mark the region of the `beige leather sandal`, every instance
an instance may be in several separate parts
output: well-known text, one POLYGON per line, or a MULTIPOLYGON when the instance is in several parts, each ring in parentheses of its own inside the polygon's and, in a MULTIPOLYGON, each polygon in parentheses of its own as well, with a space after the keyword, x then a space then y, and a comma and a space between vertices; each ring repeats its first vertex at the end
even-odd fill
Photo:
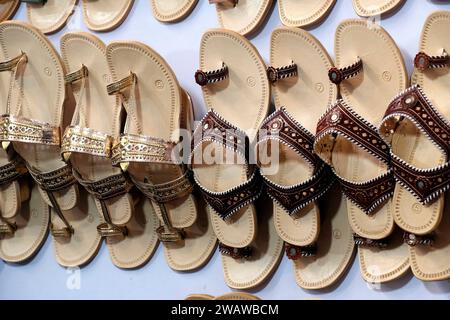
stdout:
POLYGON ((160 225, 156 231, 159 238, 164 244, 167 263, 173 270, 184 271, 193 270, 202 266, 208 261, 216 246, 216 238, 212 229, 208 216, 196 202, 190 172, 183 164, 182 158, 176 157, 180 143, 180 134, 184 134, 183 139, 188 148, 192 130, 193 116, 193 109, 190 97, 179 85, 175 75, 169 66, 160 55, 146 45, 136 42, 116 42, 107 46, 107 58, 114 82, 108 88, 109 94, 117 94, 121 97, 128 116, 124 132, 113 150, 113 161, 128 171, 134 183, 142 193, 147 196, 160 220, 160 225))
POLYGON ((94 1, 90 0, 82 0, 83 13, 85 25, 92 31, 103 32, 110 31, 120 26, 125 20, 134 4, 134 0, 116 0, 112 1, 104 0, 98 0, 94 1))
POLYGON ((0 1, 0 22, 11 19, 14 15, 18 8, 20 4, 20 0, 2 0, 4 1, 0 1))
POLYGON ((320 23, 330 13, 337 0, 279 0, 278 3, 280 18, 283 25, 290 27, 306 27, 320 23))
MULTIPOLYGON (((395 43, 386 31, 377 25, 369 25, 363 20, 352 19, 343 21, 337 28, 335 41, 336 61, 337 67, 330 69, 329 74, 330 81, 339 86, 342 98, 330 107, 318 123, 315 149, 318 155, 332 166, 347 198, 348 215, 350 224, 358 239, 367 238, 369 244, 386 238, 394 232, 393 208, 391 199, 395 185, 394 175, 390 166, 389 147, 378 134, 377 127, 381 122, 383 115, 383 106, 388 104, 393 97, 407 86, 408 79, 402 56, 395 43)), ((399 267, 409 259, 404 247, 396 258, 399 267)), ((358 242, 360 252, 366 250, 364 257, 376 252, 362 242, 358 242)), ((382 270, 383 250, 374 259, 379 259, 378 273, 383 274, 389 270, 382 270)), ((404 268, 394 276, 401 276, 408 268, 404 268)))
POLYGON ((113 263, 119 268, 136 268, 147 262, 159 243, 154 233, 157 226, 157 220, 150 210, 145 217, 145 223, 141 219, 142 213, 134 211, 135 204, 129 191, 132 187, 131 182, 124 176, 119 168, 113 168, 111 160, 111 150, 114 138, 120 136, 121 126, 121 119, 123 115, 121 103, 118 98, 109 96, 104 87, 112 80, 106 58, 106 47, 102 41, 96 37, 87 33, 68 33, 61 38, 61 51, 65 67, 71 72, 66 77, 66 82, 71 84, 77 101, 77 105, 71 125, 66 129, 63 139, 61 153, 66 161, 70 161, 77 179, 95 199, 96 207, 100 208, 99 215, 105 220, 98 223, 98 234, 106 239, 113 263))
POLYGON ((450 85, 449 61, 450 43, 448 36, 450 29, 450 11, 439 11, 430 15, 426 21, 422 33, 420 44, 420 52, 415 59, 415 71, 412 79, 415 86, 408 89, 395 98, 389 107, 380 129, 380 133, 392 147, 392 163, 397 183, 394 195, 394 217, 397 224, 406 231, 405 242, 410 245, 410 259, 413 272, 420 279, 426 281, 444 280, 450 278, 450 237, 449 233, 450 219, 445 192, 449 189, 450 165, 448 161, 450 136, 450 109, 448 89, 450 85))
POLYGON ((362 17, 368 17, 387 14, 397 9, 401 5, 406 1, 404 0, 353 0, 353 6, 357 14, 362 17))
POLYGON ((154 17, 158 20, 162 22, 177 22, 182 20, 186 18, 194 9, 198 2, 198 0, 150 0, 154 17))
POLYGON ((253 34, 256 31, 261 27, 268 14, 273 3, 273 0, 209 0, 209 4, 216 4, 217 14, 221 28, 232 30, 239 33, 244 36, 253 34))
POLYGON ((242 289, 254 287, 266 280, 275 269, 280 259, 283 243, 276 233, 270 206, 258 212, 254 204, 261 194, 262 186, 258 172, 249 155, 249 142, 255 141, 257 132, 268 111, 270 90, 264 63, 256 48, 242 36, 232 31, 221 29, 214 29, 206 32, 202 38, 200 52, 200 67, 195 76, 197 83, 202 86, 205 101, 209 111, 204 117, 194 133, 193 150, 190 161, 194 172, 194 177, 208 205, 207 209, 211 217, 215 233, 219 239, 226 282, 230 287, 242 289))
POLYGON ((73 14, 75 5, 78 0, 26 0, 27 4, 27 11, 28 21, 42 32, 45 34, 51 34, 56 32, 63 28, 70 16, 73 14))
POLYGON ((260 171, 265 183, 267 192, 274 202, 274 215, 275 227, 280 237, 287 243, 286 250, 287 256, 294 261, 296 280, 301 287, 308 289, 321 289, 335 283, 345 271, 353 258, 354 244, 352 231, 347 220, 347 207, 339 188, 334 188, 332 193, 327 194, 334 181, 330 168, 313 152, 314 134, 318 120, 329 105, 337 99, 337 87, 328 81, 327 72, 333 65, 331 58, 319 41, 307 32, 300 29, 283 27, 275 29, 272 34, 270 55, 271 65, 268 69, 268 76, 273 88, 276 111, 265 120, 261 128, 257 145, 260 171), (332 203, 322 215, 325 220, 321 221, 318 201, 322 197, 327 204, 332 203), (275 162, 265 156, 279 152, 279 160, 275 162), (327 268, 317 267, 325 264, 327 268))
MULTIPOLYGON (((7 135, 14 148, 26 162, 26 166, 33 177, 45 202, 53 208, 50 228, 53 236, 56 259, 61 265, 69 267, 85 265, 94 257, 102 239, 97 234, 96 226, 99 219, 94 202, 83 190, 79 189, 70 167, 63 162, 60 155, 60 133, 64 126, 64 116, 71 113, 70 94, 65 85, 65 70, 58 54, 49 41, 39 30, 27 24, 19 22, 5 22, 0 25, 0 37, 6 59, 23 55, 23 65, 15 77, 10 97, 7 135)), ((4 144, 4 148, 9 146, 4 144)))

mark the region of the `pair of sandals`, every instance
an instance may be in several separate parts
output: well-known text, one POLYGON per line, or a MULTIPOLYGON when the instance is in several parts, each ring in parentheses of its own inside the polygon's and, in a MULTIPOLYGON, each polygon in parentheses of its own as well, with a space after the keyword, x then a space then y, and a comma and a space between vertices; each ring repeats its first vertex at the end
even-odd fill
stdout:
MULTIPOLYGON (((174 270, 184 271, 199 268, 208 261, 216 246, 216 240, 206 216, 197 205, 188 171, 170 156, 179 139, 180 126, 188 128, 193 118, 190 98, 180 87, 171 69, 158 54, 143 44, 123 42, 113 43, 107 47, 97 38, 87 33, 67 33, 61 40, 62 60, 43 34, 34 27, 18 22, 5 22, 0 25, 0 35, 4 53, 2 71, 9 71, 9 78, 3 83, 5 115, 2 119, 2 144, 9 151, 3 156, 11 168, 15 158, 24 159, 24 166, 36 182, 30 201, 41 194, 46 204, 47 217, 44 209, 36 214, 40 222, 38 226, 29 224, 22 230, 27 237, 16 237, 10 232, 10 240, 19 248, 26 247, 25 241, 38 229, 45 233, 48 227, 48 206, 53 207, 50 219, 56 258, 61 265, 69 267, 85 265, 94 257, 105 237, 113 263, 118 267, 127 269, 140 267, 150 259, 160 240, 165 244, 167 261, 174 270), (129 162, 129 175, 125 175, 118 166, 129 162), (125 115, 122 104, 125 108, 127 116, 124 132, 122 121, 125 115), (135 184, 145 196, 138 194, 134 189, 135 184)), ((26 192, 20 200, 17 184, 5 184, 2 205, 11 207, 13 191, 17 194, 17 203, 27 201, 26 192)), ((2 208, 2 230, 20 223, 12 213, 2 208)), ((4 248, 8 243, 2 239, 0 247, 4 248)), ((17 171, 23 167, 16 165, 17 171)))
MULTIPOLYGON (((209 3, 216 4, 218 18, 221 28, 232 30, 246 36, 254 34, 261 26, 269 13, 274 1, 272 0, 209 0, 209 3)), ((279 14, 283 25, 290 27, 306 27, 315 25, 321 22, 329 14, 336 3, 336 0, 278 0, 279 14)), ((353 5, 357 14, 363 17, 367 17, 387 14, 393 11, 403 4, 405 0, 353 0, 353 5)))
MULTIPOLYGON (((337 0, 303 0, 299 1, 295 0, 279 0, 278 4, 280 16, 283 25, 290 27, 306 27, 313 26, 322 22, 332 10, 337 0)), ((357 14, 362 17, 366 17, 379 16, 391 13, 404 3, 404 0, 353 0, 353 6, 357 14)))
POLYGON ((439 11, 430 15, 425 23, 420 44, 420 52, 415 59, 415 71, 412 78, 413 86, 406 90, 409 81, 402 55, 389 34, 380 27, 369 27, 365 21, 345 21, 338 26, 335 44, 337 64, 341 68, 334 68, 329 71, 330 80, 338 85, 342 98, 329 108, 318 124, 315 150, 320 157, 332 166, 347 198, 349 221, 355 235, 355 241, 359 246, 359 259, 363 277, 369 282, 386 282, 398 278, 411 268, 416 277, 425 281, 444 280, 450 278, 450 239, 448 233, 449 218, 444 212, 445 192, 448 188, 446 139, 449 134, 447 96, 449 58, 447 34, 450 30, 450 14, 446 11, 439 11))
MULTIPOLYGON (((29 23, 39 29, 46 34, 56 33, 63 28, 74 11, 78 0, 23 0, 27 5, 27 14, 29 23)), ((134 0, 117 0, 113 1, 103 0, 92 1, 88 0, 80 0, 82 3, 84 21, 87 27, 91 30, 104 32, 113 30, 121 25, 128 15, 133 5, 134 0)))

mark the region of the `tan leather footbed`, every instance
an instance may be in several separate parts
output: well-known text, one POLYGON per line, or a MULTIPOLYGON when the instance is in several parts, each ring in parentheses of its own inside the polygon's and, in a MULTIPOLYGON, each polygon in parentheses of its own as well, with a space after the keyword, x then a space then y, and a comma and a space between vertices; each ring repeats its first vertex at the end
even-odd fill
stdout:
POLYGON ((48 0, 44 5, 40 4, 27 3, 27 11, 28 21, 34 26, 39 29, 46 34, 51 34, 56 32, 63 28, 66 23, 68 19, 73 13, 75 5, 77 0, 48 0))
POLYGON ((390 13, 406 1, 402 0, 353 0, 353 5, 356 12, 359 16, 364 17, 374 16, 386 14, 390 13))
POLYGON ((329 14, 336 2, 336 0, 304 0, 300 1, 296 0, 279 0, 278 2, 280 17, 283 25, 291 27, 305 27, 319 23, 329 14))
POLYGON ((189 15, 195 7, 199 0, 169 0, 171 1, 163 0, 150 0, 152 8, 153 14, 158 21, 165 22, 177 22, 183 19, 189 15))
POLYGON ((104 0, 99 0, 95 1, 89 0, 82 0, 83 12, 84 20, 88 28, 93 31, 99 31, 103 32, 110 31, 118 27, 123 23, 133 6, 134 0, 116 0, 112 1, 104 0))

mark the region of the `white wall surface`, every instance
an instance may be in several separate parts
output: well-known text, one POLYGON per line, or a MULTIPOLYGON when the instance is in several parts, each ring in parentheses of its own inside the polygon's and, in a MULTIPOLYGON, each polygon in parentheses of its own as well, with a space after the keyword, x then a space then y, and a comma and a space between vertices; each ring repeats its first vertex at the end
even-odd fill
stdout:
MULTIPOLYGON (((88 266, 74 273, 61 267, 54 260, 51 239, 49 238, 35 259, 25 265, 10 265, 0 262, 0 299, 176 299, 182 299, 190 293, 205 293, 217 295, 230 291, 223 281, 220 257, 217 251, 206 267, 197 272, 184 274, 171 271, 166 265, 161 245, 151 261, 141 269, 132 271, 119 270, 110 262, 108 250, 104 245, 98 255, 88 266), (80 279, 80 288, 74 288, 70 283, 75 277, 80 279)), ((205 30, 218 26, 214 7, 208 4, 208 0, 200 0, 198 6, 187 19, 177 24, 165 25, 158 22, 152 16, 149 0, 135 0, 135 5, 125 23, 115 31, 98 35, 107 43, 113 40, 136 40, 148 44, 164 56, 176 73, 181 84, 193 97, 197 112, 196 117, 200 118, 204 109, 200 89, 194 82, 193 75, 198 65, 198 52, 201 35, 205 30)), ((310 292, 300 289, 295 283, 291 262, 284 257, 282 263, 269 283, 254 293, 265 299, 450 299, 450 285, 448 281, 436 283, 422 283, 409 274, 398 281, 376 288, 369 287, 359 275, 359 267, 356 261, 340 285, 328 290, 317 292, 310 292)), ((450 10, 449 1, 407 0, 403 8, 394 15, 382 20, 381 24, 396 40, 403 53, 410 73, 412 69, 411 62, 417 50, 421 30, 426 17, 435 10, 450 10)), ((336 6, 325 22, 311 31, 332 54, 335 28, 342 19, 356 17, 350 0, 338 0, 336 6)), ((263 29, 252 40, 267 62, 269 55, 270 32, 281 24, 276 6, 263 29)), ((74 17, 66 28, 50 37, 55 46, 59 48, 59 38, 67 31, 87 30, 82 22, 79 6, 74 17)), ((26 20, 26 6, 22 5, 14 19, 26 20)))

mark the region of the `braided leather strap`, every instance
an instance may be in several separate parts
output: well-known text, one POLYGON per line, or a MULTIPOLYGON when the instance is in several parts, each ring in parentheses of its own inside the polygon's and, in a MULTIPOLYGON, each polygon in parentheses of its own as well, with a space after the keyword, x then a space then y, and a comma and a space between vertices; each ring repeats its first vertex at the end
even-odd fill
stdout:
MULTIPOLYGON (((339 100, 335 105, 331 106, 325 114, 319 121, 317 129, 317 135, 314 147, 317 154, 325 161, 331 165, 331 153, 335 142, 336 136, 342 136, 349 141, 355 144, 389 166, 391 160, 388 146, 379 135, 376 128, 357 114, 343 101, 339 100)), ((387 172, 369 181, 361 182, 350 181, 340 176, 335 172, 343 188, 343 191, 347 197, 351 201, 369 215, 387 199, 393 195, 395 186, 395 182, 392 170, 388 170, 387 172)))
POLYGON ((5 141, 49 145, 59 146, 61 141, 60 136, 60 127, 51 126, 50 124, 34 120, 7 115, 5 115, 0 118, 0 140, 5 141))
POLYGON ((233 156, 238 155, 245 163, 247 170, 247 180, 240 185, 223 192, 214 192, 204 187, 194 174, 194 178, 202 194, 207 202, 221 218, 225 220, 237 212, 241 209, 257 200, 261 194, 263 186, 258 171, 254 165, 249 165, 248 160, 248 139, 245 133, 225 120, 212 109, 204 117, 194 132, 193 149, 189 161, 191 166, 202 163, 202 159, 196 158, 196 152, 201 149, 204 144, 208 142, 213 142, 233 152, 233 156))
POLYGON ((293 186, 283 186, 271 181, 269 177, 263 175, 263 179, 270 197, 291 215, 296 213, 311 203, 318 200, 327 192, 334 182, 334 177, 329 167, 313 152, 314 136, 293 119, 291 115, 283 107, 275 112, 263 122, 262 126, 259 132, 257 147, 268 141, 277 141, 287 146, 296 152, 301 158, 305 160, 314 168, 312 176, 306 181, 301 182, 293 186))
POLYGON ((297 65, 293 62, 291 64, 286 66, 280 67, 277 68, 272 66, 268 67, 267 72, 268 78, 271 83, 275 83, 280 80, 298 76, 298 69, 297 65))
POLYGON ((12 161, 5 165, 0 167, 0 185, 5 185, 10 183, 18 179, 27 173, 28 171, 22 159, 18 156, 16 156, 12 161))
POLYGON ((414 60, 414 64, 416 68, 422 72, 423 72, 428 69, 445 68, 449 66, 449 57, 448 53, 444 50, 443 54, 439 56, 430 56, 428 55, 424 52, 419 52, 416 56, 414 60))
POLYGON ((221 68, 216 70, 208 71, 197 70, 195 74, 195 80, 197 84, 201 86, 205 86, 209 84, 220 82, 228 78, 229 74, 229 70, 227 66, 223 63, 221 68))
POLYGON ((296 260, 300 260, 298 259, 316 256, 317 252, 317 247, 316 245, 312 245, 303 247, 295 246, 290 244, 286 244, 285 247, 286 256, 291 260, 295 261, 296 260))
POLYGON ((87 128, 83 128, 79 126, 69 126, 66 130, 62 140, 61 153, 66 160, 71 152, 82 153, 107 158, 111 157, 111 150, 114 138, 104 133, 87 128))
POLYGON ((190 194, 191 194, 193 189, 193 185, 191 179, 191 172, 187 170, 183 175, 176 179, 172 181, 165 183, 155 185, 148 183, 142 182, 135 179, 131 178, 133 182, 139 190, 149 198, 153 200, 158 203, 166 203, 190 194))
MULTIPOLYGON (((450 125, 444 117, 435 108, 419 86, 413 86, 397 96, 389 106, 384 119, 379 129, 380 135, 385 139, 387 143, 390 143, 397 127, 402 120, 407 119, 411 122, 439 148, 447 155, 447 161, 450 150, 450 125)), ((420 169, 413 166, 402 159, 398 156, 392 153, 392 164, 396 180, 420 201, 424 204, 428 204, 437 198, 443 193, 450 188, 450 161, 438 167, 427 169, 420 169)))
POLYGON ((329 78, 331 82, 337 85, 338 85, 343 81, 354 77, 360 73, 363 69, 363 62, 359 57, 358 60, 354 63, 353 64, 343 68, 338 68, 334 67, 329 70, 329 78))
POLYGON ((40 187, 44 190, 48 192, 54 192, 63 190, 75 184, 76 180, 73 175, 71 166, 66 165, 66 166, 50 172, 42 173, 28 165, 28 170, 33 178, 40 187))

